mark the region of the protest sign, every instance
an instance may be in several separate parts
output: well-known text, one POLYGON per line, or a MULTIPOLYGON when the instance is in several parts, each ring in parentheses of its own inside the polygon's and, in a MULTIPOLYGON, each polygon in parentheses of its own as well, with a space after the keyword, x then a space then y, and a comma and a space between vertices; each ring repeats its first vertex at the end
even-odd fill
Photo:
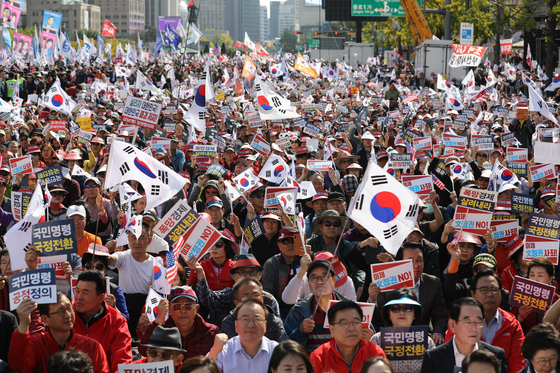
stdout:
POLYGON ((247 221, 243 230, 246 238, 249 244, 252 244, 253 241, 259 237, 264 233, 264 227, 262 221, 259 216, 256 215, 251 221, 247 221))
POLYGON ((282 137, 276 140, 276 144, 282 149, 286 149, 291 147, 291 141, 289 137, 282 137))
POLYGON ((188 230, 184 236, 184 241, 181 245, 179 251, 182 256, 186 260, 193 256, 199 261, 216 242, 222 237, 221 233, 217 230, 205 219, 199 218, 189 230, 188 230))
POLYGON ((154 233, 164 239, 168 244, 170 249, 172 249, 179 239, 182 236, 192 227, 199 217, 198 213, 189 206, 186 200, 180 200, 171 209, 160 221, 154 228, 154 233))
POLYGON ((522 148, 513 148, 509 147, 506 149, 506 153, 507 161, 516 162, 527 162, 528 156, 528 149, 522 148))
POLYGON ((321 128, 311 123, 306 122, 305 125, 305 127, 303 129, 303 133, 310 135, 311 137, 315 137, 321 134, 321 128))
POLYGON ((171 151, 170 150, 171 139, 160 138, 158 137, 152 137, 151 143, 151 148, 154 149, 163 149, 167 152, 171 151))
POLYGON ((194 145, 193 150, 193 154, 197 157, 213 157, 214 155, 217 151, 217 146, 215 145, 194 145))
POLYGON ((67 127, 67 122, 63 120, 50 120, 49 123, 49 127, 51 131, 56 131, 65 130, 67 127))
POLYGON ((509 299, 509 304, 516 307, 531 306, 534 312, 544 314, 548 309, 552 303, 555 292, 555 287, 550 285, 543 284, 536 281, 521 277, 515 276, 509 299))
POLYGON ((78 246, 76 236, 74 220, 72 219, 67 219, 40 223, 33 225, 32 243, 39 255, 40 256, 47 256, 77 253, 78 251, 78 246))
POLYGON ((431 190, 433 190, 433 180, 431 176, 427 175, 422 175, 418 176, 412 175, 404 175, 404 173, 401 177, 402 184, 410 190, 414 192, 419 195, 420 199, 424 199, 428 198, 431 190))
POLYGON ((542 256, 550 258, 554 264, 558 264, 558 249, 559 251, 558 241, 560 233, 560 217, 551 216, 537 213, 531 213, 528 220, 526 229, 525 244, 523 256, 524 259, 529 260, 533 258, 542 256))
POLYGON ((413 145, 414 139, 419 138, 420 138, 420 134, 419 133, 408 128, 407 128, 404 133, 404 139, 408 144, 413 145))
POLYGON ((493 136, 477 135, 472 135, 472 140, 477 149, 477 150, 484 151, 492 151, 494 148, 493 136))
POLYGON ((511 196, 511 212, 514 213, 520 214, 524 212, 531 213, 534 211, 535 196, 529 195, 528 194, 512 193, 511 196))
POLYGON ((389 167, 400 169, 405 169, 409 168, 412 164, 413 163, 412 154, 410 153, 390 153, 390 163, 389 167))
POLYGON ((402 260, 393 262, 375 264, 371 264, 372 282, 376 284, 380 287, 382 292, 388 291, 403 287, 410 288, 414 286, 413 267, 412 260, 402 260))
POLYGON ((535 258, 540 257, 546 257, 550 259, 553 264, 557 265, 558 263, 559 252, 558 241, 557 239, 553 239, 530 235, 526 234, 524 241, 523 259, 529 261, 535 258))
POLYGON ((59 165, 44 169, 35 173, 38 180, 44 182, 48 186, 59 184, 62 184, 64 181, 64 176, 63 178, 61 167, 59 165))
POLYGON ((283 208, 283 211, 288 215, 295 215, 295 203, 297 196, 298 188, 288 187, 267 187, 265 197, 265 208, 270 208, 274 207, 283 208))
POLYGON ((515 133, 512 132, 501 134, 502 146, 508 147, 513 145, 517 142, 516 141, 515 133))
POLYGON ((21 173, 24 174, 31 174, 32 172, 32 161, 30 156, 24 156, 17 158, 13 158, 9 160, 12 174, 14 176, 21 173))
MULTIPOLYGON (((375 304, 368 303, 362 302, 356 302, 361 308, 363 312, 362 323, 362 328, 369 328, 371 323, 375 307, 375 304)), ((330 300, 327 307, 326 314, 332 306, 341 301, 337 300, 330 300)), ((324 328, 328 328, 330 325, 329 320, 327 315, 323 324, 324 328)))
POLYGON ((271 147, 269 143, 264 139, 262 135, 258 133, 254 136, 252 141, 250 145, 256 151, 263 156, 266 157, 269 155, 271 151, 271 147))
POLYGON ((497 201, 498 193, 490 191, 470 188, 462 188, 459 197, 457 206, 465 207, 470 209, 474 209, 487 212, 493 212, 497 201))
POLYGON ((248 122, 250 127, 253 128, 259 128, 263 127, 266 123, 264 120, 260 119, 261 118, 257 116, 255 117, 248 118, 248 122))
POLYGON ((89 144, 93 137, 93 134, 81 129, 80 129, 77 136, 78 138, 78 143, 85 145, 89 144))
POLYGON ((507 241, 519 234, 518 227, 519 227, 518 220, 495 220, 490 222, 490 228, 493 234, 493 238, 498 241, 501 242, 507 241))
POLYGON ((534 146, 534 158, 536 163, 545 163, 560 164, 560 148, 558 144, 552 143, 547 142, 537 141, 534 146))
POLYGON ((157 127, 159 116, 162 109, 162 105, 156 102, 142 99, 134 96, 128 95, 126 99, 125 106, 123 110, 121 121, 122 123, 134 125, 155 130, 157 127))
POLYGON ((543 178, 552 179, 556 178, 554 164, 550 163, 546 163, 544 164, 539 164, 529 167, 531 178, 534 182, 536 182, 543 178))
POLYGON ((81 130, 88 132, 92 130, 92 126, 91 117, 89 116, 85 116, 87 117, 76 118, 76 122, 77 122, 81 130))
POLYGON ((307 160, 307 166, 309 170, 318 171, 328 171, 332 169, 333 169, 332 161, 311 160, 307 160))
POLYGON ((451 149, 462 150, 466 148, 466 138, 461 136, 449 134, 443 134, 443 144, 445 145, 446 149, 451 149))
POLYGON ((485 212, 473 209, 457 206, 454 216, 452 225, 456 230, 460 230, 464 224, 463 231, 467 233, 483 236, 487 231, 490 227, 490 223, 493 216, 492 212, 485 212))
POLYGON ((36 269, 14 274, 9 279, 9 292, 10 310, 13 311, 19 306, 20 302, 26 299, 31 299, 38 304, 45 304, 56 303, 56 278, 54 269, 50 268, 46 269, 36 269))
POLYGON ((217 176, 218 178, 222 177, 228 172, 226 168, 219 164, 213 164, 207 169, 206 173, 208 176, 208 174, 217 176))
POLYGON ((431 137, 419 137, 413 139, 413 147, 417 152, 429 150, 430 152, 432 149, 432 141, 431 137))
POLYGON ((382 327, 380 331, 380 344, 387 358, 392 361, 399 360, 421 360, 425 351, 428 349, 428 325, 421 325, 423 326, 400 327, 382 327))
POLYGON ((527 165, 526 161, 524 162, 513 162, 507 161, 507 168, 515 174, 516 176, 521 177, 527 177, 527 165))
POLYGON ((166 360, 152 363, 132 364, 118 364, 118 373, 173 373, 175 370, 173 363, 173 360, 166 360))
POLYGON ((452 44, 453 53, 448 63, 450 67, 454 67, 469 66, 475 67, 479 65, 486 50, 486 47, 476 46, 471 46, 456 44, 452 44))
POLYGON ((33 195, 29 193, 17 192, 12 191, 11 196, 11 203, 12 213, 16 221, 21 220, 25 215, 30 200, 33 195))

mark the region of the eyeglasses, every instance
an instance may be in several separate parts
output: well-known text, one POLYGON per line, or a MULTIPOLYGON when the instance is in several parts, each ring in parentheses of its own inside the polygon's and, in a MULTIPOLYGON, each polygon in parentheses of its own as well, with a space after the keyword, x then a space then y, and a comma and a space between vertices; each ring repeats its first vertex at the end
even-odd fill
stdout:
POLYGON ((482 320, 472 321, 467 321, 463 319, 464 320, 458 320, 460 321, 465 325, 470 328, 474 327, 473 326, 478 328, 483 327, 483 322, 482 320))
POLYGON ((339 163, 344 164, 348 164, 352 163, 352 160, 343 160, 339 163))
POLYGON ((500 292, 500 289, 497 287, 493 287, 489 288, 489 287, 484 286, 482 287, 475 288, 475 290, 479 290, 481 294, 488 294, 489 291, 495 294, 500 292))
POLYGON ((258 299, 263 296, 262 295, 262 294, 258 292, 254 292, 253 294, 246 296, 243 297, 239 299, 238 300, 242 302, 251 299, 258 299))
POLYGON ((156 358, 160 357, 164 360, 170 360, 174 355, 174 353, 170 352, 159 352, 155 350, 152 350, 148 349, 147 352, 148 356, 152 358, 156 358))
POLYGON ((424 263, 423 259, 419 259, 415 260, 412 260, 413 265, 422 265, 424 263))
POLYGON ((85 189, 94 188, 96 188, 100 187, 96 184, 89 184, 84 186, 85 189))
POLYGON ((256 198, 257 199, 264 198, 264 193, 261 194, 260 192, 259 194, 254 194, 249 196, 252 198, 256 198))
POLYGON ((261 270, 253 270, 243 271, 239 270, 241 271, 236 271, 235 274, 237 274, 243 277, 246 277, 247 275, 252 276, 257 276, 260 271, 261 270))
POLYGON ((548 359, 540 359, 535 362, 535 365, 542 366, 549 364, 551 364, 552 365, 554 361, 555 361, 558 359, 558 355, 556 355, 548 359))
POLYGON ((213 245, 217 248, 223 248, 225 245, 226 244, 220 241, 217 242, 213 245))
POLYGON ((250 319, 246 317, 245 317, 236 320, 243 326, 246 326, 250 324, 250 323, 254 323, 252 324, 255 325, 263 323, 265 321, 263 318, 259 317, 255 317, 254 319, 250 319))
POLYGON ((97 143, 93 143, 92 146, 102 146, 102 145, 97 143))
POLYGON ((53 192, 50 194, 54 197, 64 196, 64 193, 62 192, 53 192))
POLYGON ((309 283, 317 283, 318 281, 325 282, 328 278, 332 277, 329 275, 324 275, 320 276, 310 276, 308 279, 309 283))
POLYGON ((414 307, 411 305, 391 305, 390 307, 390 311, 393 313, 407 313, 412 312, 414 311, 414 307))
POLYGON ((172 309, 175 311, 179 311, 183 309, 190 311, 195 307, 195 303, 172 303, 172 309))
POLYGON ((294 242, 294 238, 290 237, 285 237, 287 238, 284 238, 280 240, 278 240, 278 242, 285 245, 289 244, 293 244, 294 242))
POLYGON ((347 328, 351 327, 354 329, 358 328, 363 323, 360 321, 340 321, 342 322, 332 323, 334 325, 340 325, 340 327, 344 329, 349 329, 347 328))
POLYGON ((95 270, 99 271, 103 271, 105 269, 105 265, 102 263, 96 263, 95 266, 91 262, 87 262, 89 263, 86 263, 84 267, 85 267, 86 270, 93 270, 91 269, 95 267, 95 270))
POLYGON ((323 221, 322 223, 325 227, 329 227, 333 226, 338 228, 339 227, 341 226, 341 222, 339 221, 323 221))
POLYGON ((60 309, 55 312, 49 313, 48 315, 50 316, 56 314, 60 317, 62 318, 68 313, 71 315, 73 312, 73 308, 72 306, 68 306, 70 307, 64 309, 60 309))

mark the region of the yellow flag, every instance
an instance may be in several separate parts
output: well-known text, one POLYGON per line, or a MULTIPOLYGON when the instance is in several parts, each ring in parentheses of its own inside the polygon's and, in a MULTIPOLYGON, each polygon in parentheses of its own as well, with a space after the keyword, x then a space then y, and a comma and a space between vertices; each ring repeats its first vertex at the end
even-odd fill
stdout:
POLYGON ((247 55, 246 56, 245 61, 242 73, 242 77, 246 78, 250 81, 253 80, 256 74, 256 65, 252 59, 247 55))
POLYGON ((317 78, 318 74, 303 58, 301 54, 298 51, 298 56, 295 64, 294 69, 301 72, 303 74, 312 78, 317 78))

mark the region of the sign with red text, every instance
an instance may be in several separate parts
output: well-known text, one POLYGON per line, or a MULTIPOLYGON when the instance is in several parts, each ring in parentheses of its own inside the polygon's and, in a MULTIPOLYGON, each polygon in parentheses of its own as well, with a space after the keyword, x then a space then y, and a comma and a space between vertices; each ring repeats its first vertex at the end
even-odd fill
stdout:
POLYGON ((527 162, 528 158, 528 149, 522 148, 512 148, 508 147, 506 153, 507 161, 516 162, 527 162))
POLYGON ((526 235, 524 240, 523 259, 529 261, 535 258, 540 257, 546 257, 550 259, 553 264, 557 265, 558 261, 559 251, 558 240, 541 237, 530 235, 526 235))
POLYGON ((158 137, 153 137, 151 141, 151 148, 154 149, 163 149, 167 152, 171 151, 170 150, 171 139, 160 138, 158 137))
POLYGON ((271 150, 271 147, 269 143, 264 139, 262 135, 258 133, 254 137, 250 145, 256 151, 263 156, 266 157, 270 154, 271 150))
POLYGON ((519 224, 518 220, 493 220, 490 224, 490 228, 492 231, 494 239, 500 242, 509 240, 514 237, 518 235, 519 231, 519 224))
POLYGON ((421 137, 417 138, 413 138, 413 147, 417 152, 429 150, 431 151, 432 149, 432 138, 430 137, 421 137))
POLYGON ((469 46, 457 44, 452 44, 453 53, 448 63, 450 67, 455 67, 468 66, 475 67, 479 65, 486 50, 486 47, 476 46, 469 46))
POLYGON ((457 207, 454 216, 452 225, 457 231, 461 229, 464 224, 463 231, 469 233, 481 236, 485 234, 490 227, 490 221, 491 223, 493 212, 485 212, 458 206, 457 207))
POLYGON ((51 131, 55 131, 64 130, 67 128, 67 122, 62 120, 50 120, 49 123, 49 128, 51 131))
POLYGON ((446 149, 451 149, 462 150, 466 148, 466 137, 459 136, 457 135, 447 134, 443 134, 443 144, 445 145, 446 149))
POLYGON ((412 288, 414 285, 413 269, 412 260, 404 260, 392 262, 375 264, 371 264, 372 282, 376 284, 380 287, 382 292, 389 291, 403 287, 408 288, 412 288))
POLYGON ((32 161, 30 156, 23 156, 25 157, 14 158, 10 159, 10 165, 12 173, 14 176, 21 173, 22 174, 31 174, 32 172, 32 161))
POLYGON ((429 197, 429 193, 433 190, 433 181, 431 175, 422 175, 418 176, 414 175, 404 175, 404 173, 401 177, 402 184, 410 190, 414 192, 420 196, 420 199, 425 199, 429 197))
MULTIPOLYGON (((363 313, 362 324, 362 328, 368 328, 371 323, 375 306, 375 304, 369 303, 360 302, 356 302, 362 309, 363 313)), ((327 309, 325 313, 328 313, 328 309, 336 303, 341 302, 338 300, 330 300, 327 309)), ((328 316, 325 316, 324 327, 327 328, 330 326, 328 316)))
POLYGON ((155 130, 157 127, 159 116, 162 109, 162 105, 156 102, 143 99, 129 95, 126 100, 124 109, 123 110, 121 122, 127 124, 135 125, 141 127, 155 130))
POLYGON ((501 39, 500 42, 501 55, 505 55, 514 53, 513 52, 512 41, 512 39, 501 39))
POLYGON ((328 171, 332 169, 333 169, 332 162, 332 161, 312 160, 308 160, 307 162, 307 166, 309 170, 318 171, 328 171))
POLYGON ((186 261, 193 256, 199 261, 216 242, 222 237, 221 233, 217 230, 204 218, 199 218, 191 228, 187 232, 184 236, 184 240, 180 247, 180 253, 186 261))
POLYGON ((536 182, 543 178, 549 179, 553 179, 556 178, 554 166, 555 165, 551 163, 547 163, 545 164, 539 164, 532 166, 530 166, 530 171, 531 179, 535 182, 536 182))
POLYGON ((159 362, 136 364, 118 364, 118 373, 173 373, 175 370, 173 363, 173 360, 168 360, 159 362))

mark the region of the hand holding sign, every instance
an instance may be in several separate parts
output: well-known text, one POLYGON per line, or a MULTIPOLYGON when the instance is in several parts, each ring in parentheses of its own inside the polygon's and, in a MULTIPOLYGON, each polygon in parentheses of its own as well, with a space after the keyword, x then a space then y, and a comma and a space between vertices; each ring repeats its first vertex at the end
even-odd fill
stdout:
POLYGON ((37 309, 37 304, 31 299, 24 299, 17 308, 17 313, 19 318, 19 322, 18 331, 23 334, 27 334, 31 320, 31 313, 37 309))

